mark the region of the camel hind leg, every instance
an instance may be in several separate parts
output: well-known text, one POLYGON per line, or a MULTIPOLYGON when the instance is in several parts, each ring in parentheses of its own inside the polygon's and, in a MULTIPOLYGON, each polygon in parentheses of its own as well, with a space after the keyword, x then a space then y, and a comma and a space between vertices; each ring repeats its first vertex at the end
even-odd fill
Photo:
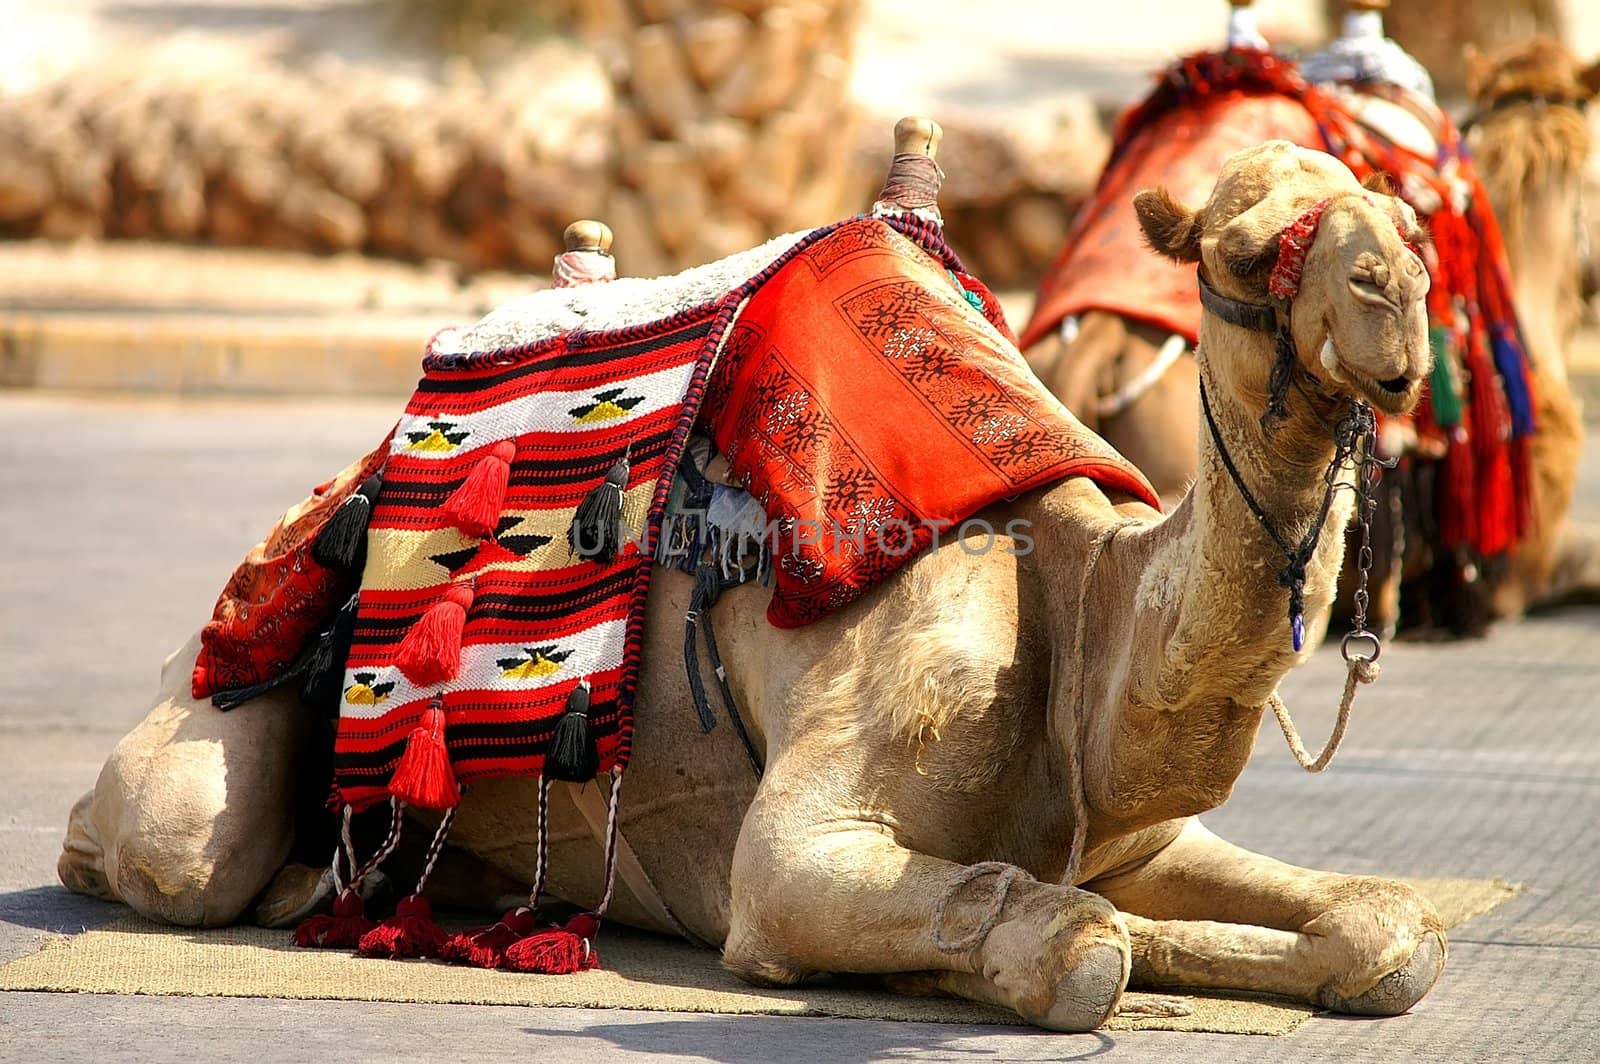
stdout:
POLYGON ((71 890, 125 903, 148 917, 172 924, 214 926, 233 922, 285 862, 293 837, 293 795, 312 722, 292 692, 275 692, 227 713, 190 697, 190 677, 199 647, 198 635, 165 662, 156 702, 145 718, 117 744, 94 786, 72 809, 57 873, 62 883, 71 890))
POLYGON ((1191 819, 1173 842, 1144 862, 1089 883, 1125 913, 1133 951, 1133 983, 1150 986, 1249 990, 1295 997, 1338 1012, 1367 1015, 1394 1015, 1408 1010, 1430 990, 1443 968, 1448 953, 1444 928, 1434 907, 1407 885, 1377 877, 1336 874, 1298 868, 1233 846, 1191 819))

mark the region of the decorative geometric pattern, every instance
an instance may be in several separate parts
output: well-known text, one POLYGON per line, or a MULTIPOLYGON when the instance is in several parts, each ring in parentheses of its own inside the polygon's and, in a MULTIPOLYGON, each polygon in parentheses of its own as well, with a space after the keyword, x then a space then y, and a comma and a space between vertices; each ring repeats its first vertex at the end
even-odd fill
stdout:
POLYGON ((981 306, 992 307, 992 296, 881 221, 859 220, 840 227, 810 247, 753 296, 713 373, 703 413, 735 476, 760 502, 774 526, 777 588, 767 616, 780 628, 805 624, 856 599, 931 543, 935 535, 999 500, 1073 474, 1091 475, 1103 484, 1155 501, 1141 475, 1077 422, 1038 383, 998 324, 987 319, 955 286, 975 285, 981 306))

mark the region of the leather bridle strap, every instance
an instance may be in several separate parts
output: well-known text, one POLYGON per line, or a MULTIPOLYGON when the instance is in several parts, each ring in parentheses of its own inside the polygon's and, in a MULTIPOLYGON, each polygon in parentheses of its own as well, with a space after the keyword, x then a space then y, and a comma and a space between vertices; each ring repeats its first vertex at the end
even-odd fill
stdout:
POLYGON ((1274 305, 1249 303, 1222 295, 1213 288, 1202 270, 1197 274, 1202 307, 1228 324, 1274 336, 1275 357, 1269 378, 1267 405, 1260 419, 1264 432, 1288 415, 1287 394, 1297 368, 1296 350, 1286 307, 1281 311, 1274 305))
POLYGON ((1222 295, 1210 284, 1203 271, 1198 274, 1200 300, 1203 308, 1229 324, 1255 331, 1274 335, 1278 326, 1278 313, 1275 307, 1265 304, 1249 303, 1222 295))

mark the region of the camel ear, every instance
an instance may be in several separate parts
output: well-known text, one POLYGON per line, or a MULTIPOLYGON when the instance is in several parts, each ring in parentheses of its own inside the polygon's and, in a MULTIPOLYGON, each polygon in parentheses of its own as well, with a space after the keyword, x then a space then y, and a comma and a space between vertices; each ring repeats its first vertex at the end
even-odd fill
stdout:
POLYGON ((1489 58, 1474 45, 1469 43, 1464 46, 1462 55, 1465 72, 1465 87, 1469 98, 1476 99, 1488 89, 1493 70, 1489 58))
POLYGON ((1600 94, 1600 60, 1596 60, 1579 72, 1578 77, 1579 82, 1585 89, 1590 99, 1600 94))
POLYGON ((1201 226, 1198 212, 1185 207, 1174 199, 1164 186, 1141 190, 1134 198, 1134 208, 1142 230, 1150 247, 1159 253, 1179 262, 1199 262, 1201 226))
POLYGON ((1374 170, 1365 177, 1361 182, 1364 189, 1388 196, 1395 196, 1398 192, 1398 187, 1393 177, 1388 171, 1374 170))

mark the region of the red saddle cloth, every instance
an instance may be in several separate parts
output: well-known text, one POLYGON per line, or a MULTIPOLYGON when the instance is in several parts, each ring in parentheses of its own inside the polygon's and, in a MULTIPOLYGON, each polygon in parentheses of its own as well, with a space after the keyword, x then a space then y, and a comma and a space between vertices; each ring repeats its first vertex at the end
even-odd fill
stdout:
POLYGON ((330 518, 367 478, 382 467, 390 443, 386 442, 345 469, 286 512, 237 567, 219 597, 211 620, 201 629, 201 646, 192 677, 192 695, 199 700, 225 690, 254 687, 278 677, 295 661, 309 635, 333 613, 341 587, 348 594, 348 580, 318 563, 312 556, 312 542, 330 518))
POLYGON ((804 625, 860 596, 944 533, 998 500, 1075 475, 1089 476, 1105 487, 1160 505, 1142 474, 1072 416, 1034 377, 1011 340, 996 327, 1004 322, 984 286, 951 268, 959 265, 932 241, 915 243, 884 222, 864 220, 844 225, 799 254, 751 298, 733 329, 711 380, 702 414, 735 475, 762 504, 775 532, 776 589, 767 617, 778 628, 804 625))
POLYGON ((1298 100, 1286 96, 1235 89, 1166 113, 1143 128, 1123 147, 1114 165, 1108 166, 1094 194, 1077 215, 1063 250, 1042 281, 1034 311, 1020 338, 1025 350, 1059 327, 1064 317, 1099 310, 1147 323, 1197 342, 1201 312, 1196 293, 1196 266, 1174 262, 1152 252, 1145 243, 1133 207, 1133 196, 1142 189, 1163 184, 1179 202, 1192 207, 1206 202, 1223 164, 1236 152, 1276 138, 1309 145, 1319 142, 1316 120, 1298 100))

